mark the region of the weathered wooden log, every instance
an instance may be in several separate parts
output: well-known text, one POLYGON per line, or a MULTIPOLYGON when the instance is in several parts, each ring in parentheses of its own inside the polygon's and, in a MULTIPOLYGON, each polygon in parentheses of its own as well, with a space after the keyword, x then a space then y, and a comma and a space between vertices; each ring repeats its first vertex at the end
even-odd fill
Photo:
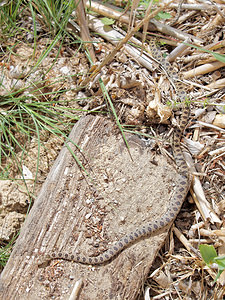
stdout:
POLYGON ((1 275, 0 290, 1 299, 7 300, 18 299, 68 299, 75 284, 79 279, 83 279, 83 285, 80 291, 79 299, 135 299, 141 288, 157 253, 163 243, 168 231, 168 227, 159 231, 152 236, 136 242, 128 247, 110 262, 99 266, 92 266, 61 260, 54 260, 46 267, 40 268, 37 263, 39 257, 44 253, 54 249, 79 252, 86 255, 95 255, 104 251, 112 243, 142 224, 161 216, 168 206, 169 196, 175 181, 176 173, 174 169, 164 157, 155 153, 139 138, 128 135, 127 139, 130 146, 130 156, 118 130, 110 120, 97 116, 88 116, 81 119, 74 127, 69 137, 79 148, 68 142, 71 149, 81 161, 88 175, 79 167, 69 150, 64 146, 54 164, 25 222, 9 260, 1 275))

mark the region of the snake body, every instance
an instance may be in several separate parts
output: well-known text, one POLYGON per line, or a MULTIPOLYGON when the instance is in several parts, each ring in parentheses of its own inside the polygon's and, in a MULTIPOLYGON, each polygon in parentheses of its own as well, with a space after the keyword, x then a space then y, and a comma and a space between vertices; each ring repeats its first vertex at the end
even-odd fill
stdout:
MULTIPOLYGON (((143 225, 123 237, 105 252, 96 257, 83 256, 76 253, 57 252, 53 251, 40 258, 38 264, 41 265, 46 262, 56 258, 77 262, 77 263, 98 265, 106 262, 110 260, 132 243, 139 239, 150 235, 154 232, 164 227, 173 222, 181 208, 190 187, 190 180, 188 168, 184 159, 180 144, 181 137, 184 129, 188 121, 189 115, 189 109, 187 105, 185 105, 181 117, 179 128, 176 128, 174 132, 173 145, 173 151, 178 170, 178 177, 175 190, 165 214, 158 219, 143 225)), ((164 59, 160 51, 157 47, 153 38, 150 42, 150 48, 153 56, 161 65, 164 68, 171 79, 176 81, 175 85, 177 94, 181 101, 185 102, 186 93, 182 83, 179 82, 179 77, 170 64, 166 59, 164 59)))

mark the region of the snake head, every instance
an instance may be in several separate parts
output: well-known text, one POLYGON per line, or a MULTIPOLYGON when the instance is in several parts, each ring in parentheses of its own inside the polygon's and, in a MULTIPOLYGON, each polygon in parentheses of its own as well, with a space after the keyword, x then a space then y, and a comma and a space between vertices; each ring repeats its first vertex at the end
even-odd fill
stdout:
POLYGON ((47 254, 40 256, 37 261, 38 267, 46 267, 51 259, 51 256, 47 254))

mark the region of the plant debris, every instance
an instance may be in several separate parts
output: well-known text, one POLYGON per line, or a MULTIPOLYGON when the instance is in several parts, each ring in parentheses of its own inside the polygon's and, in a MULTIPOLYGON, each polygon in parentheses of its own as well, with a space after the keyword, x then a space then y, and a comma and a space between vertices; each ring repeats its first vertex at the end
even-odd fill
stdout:
MULTIPOLYGON (((165 245, 158 256, 146 282, 144 295, 140 294, 139 299, 207 299, 223 299, 224 293, 225 271, 215 283, 216 271, 203 264, 198 248, 200 244, 214 245, 220 255, 225 255, 224 220, 225 196, 224 182, 225 178, 225 55, 225 45, 224 41, 225 29, 225 1, 210 1, 186 3, 182 1, 173 1, 152 5, 149 14, 145 14, 149 2, 146 0, 129 7, 129 0, 123 14, 118 9, 121 1, 107 1, 111 4, 92 1, 84 1, 87 9, 88 21, 85 25, 87 41, 92 42, 94 47, 83 47, 87 54, 90 50, 92 63, 91 68, 85 54, 76 43, 70 43, 70 38, 80 35, 83 16, 78 19, 73 12, 69 20, 66 29, 71 36, 67 35, 62 43, 53 39, 46 30, 40 12, 37 12, 38 32, 41 36, 36 36, 26 15, 24 27, 29 28, 29 43, 20 32, 1 44, 1 76, 0 99, 17 97, 26 104, 36 103, 40 105, 47 101, 51 104, 49 109, 60 112, 66 105, 67 111, 63 110, 62 117, 70 128, 79 117, 89 113, 104 113, 109 110, 109 103, 105 101, 106 94, 110 96, 119 123, 123 125, 123 130, 134 131, 145 137, 154 134, 160 151, 171 156, 168 138, 173 130, 172 124, 177 124, 180 113, 173 84, 168 78, 166 73, 152 57, 149 50, 148 42, 151 36, 157 36, 161 50, 181 76, 186 87, 192 113, 183 143, 191 154, 185 153, 185 157, 193 178, 193 182, 188 201, 183 207, 173 227, 165 245), (110 26, 101 21, 102 17, 113 19, 110 26), (105 94, 103 95, 100 81, 104 84, 105 94), (5 47, 11 47, 11 51, 7 51, 5 47), (133 24, 129 24, 131 15, 133 24), (45 52, 47 44, 49 52, 45 52)), ((62 138, 57 138, 52 131, 46 138, 42 138, 41 149, 35 133, 24 156, 24 150, 16 143, 13 147, 18 158, 23 160, 24 170, 29 174, 21 179, 21 171, 13 165, 12 158, 7 157, 2 162, 1 199, 1 225, 0 240, 9 241, 20 227, 30 206, 26 199, 35 198, 54 160, 62 145, 62 138), (37 167, 36 156, 40 152, 41 163, 37 167), (5 173, 17 180, 5 180, 5 173)), ((3 101, 0 105, 1 118, 10 113, 12 106, 3 101)), ((13 128, 19 140, 26 144, 30 139, 21 135, 13 128)), ((10 149, 5 136, 1 133, 2 142, 10 149)), ((66 125, 59 122, 58 127, 68 130, 66 125)), ((8 5, 6 0, 1 6, 8 5)))

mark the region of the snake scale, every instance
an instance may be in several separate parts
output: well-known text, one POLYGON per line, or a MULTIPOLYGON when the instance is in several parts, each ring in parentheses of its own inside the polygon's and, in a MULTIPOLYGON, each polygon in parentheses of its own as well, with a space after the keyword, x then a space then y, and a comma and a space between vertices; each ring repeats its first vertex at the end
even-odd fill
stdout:
POLYGON ((76 253, 57 252, 53 251, 42 256, 39 260, 38 265, 41 265, 55 258, 73 261, 78 263, 98 265, 107 262, 123 250, 129 245, 142 237, 150 236, 154 232, 166 226, 174 221, 184 201, 190 186, 190 178, 188 168, 184 159, 180 144, 181 137, 184 129, 188 121, 189 115, 189 108, 186 102, 186 93, 185 89, 180 81, 177 73, 166 59, 162 56, 161 52, 156 45, 156 41, 154 37, 150 42, 150 50, 154 59, 158 61, 163 69, 164 69, 171 80, 175 81, 176 93, 179 99, 184 105, 180 121, 180 126, 175 129, 173 141, 173 151, 178 171, 178 177, 175 190, 165 214, 158 219, 143 225, 123 237, 112 246, 108 250, 96 257, 83 256, 76 253))

